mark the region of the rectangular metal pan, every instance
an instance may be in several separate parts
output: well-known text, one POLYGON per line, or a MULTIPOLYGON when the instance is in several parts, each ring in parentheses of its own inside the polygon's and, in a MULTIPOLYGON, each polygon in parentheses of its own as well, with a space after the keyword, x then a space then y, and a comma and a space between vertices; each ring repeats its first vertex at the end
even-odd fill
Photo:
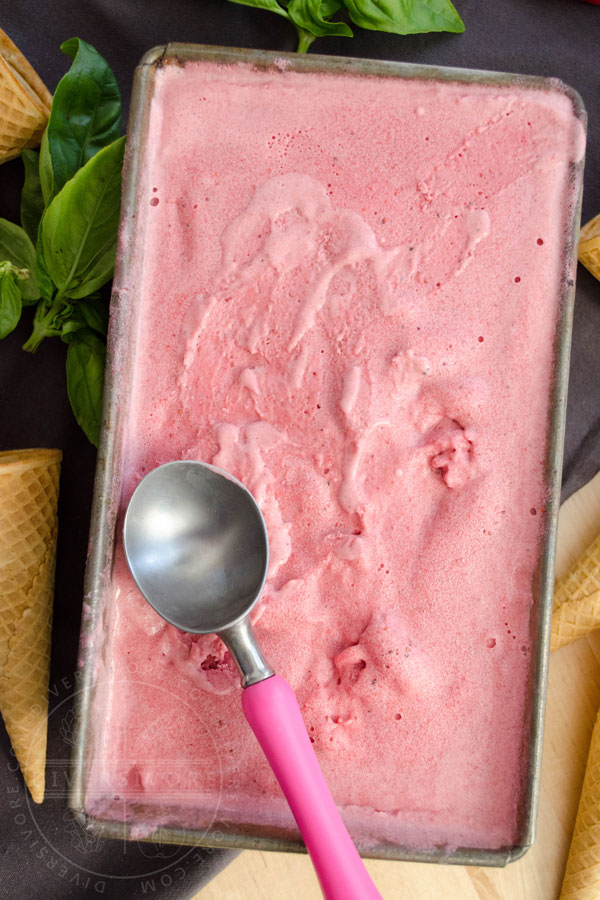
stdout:
MULTIPOLYGON (((131 215, 136 206, 141 153, 146 138, 155 74, 160 66, 194 60, 241 62, 266 69, 285 59, 288 69, 305 72, 346 73, 401 79, 418 79, 560 91, 567 95, 578 118, 585 127, 585 113, 579 96, 566 85, 542 78, 477 71, 312 55, 306 56, 185 44, 170 44, 149 51, 135 71, 124 175, 121 238, 123 251, 117 263, 112 296, 102 435, 98 456, 86 578, 79 667, 80 690, 76 707, 77 729, 73 758, 69 805, 83 826, 98 835, 117 838, 140 837, 135 822, 106 821, 87 815, 84 806, 87 761, 92 750, 91 723, 95 669, 103 651, 102 607, 107 575, 111 571, 120 494, 128 394, 134 364, 133 341, 137 309, 135 292, 121 290, 136 252, 131 215)), ((531 722, 528 769, 521 813, 520 840, 516 846, 490 851, 462 847, 450 853, 442 848, 422 851, 384 844, 368 848, 369 857, 469 865, 501 866, 522 856, 534 840, 540 785, 541 759, 553 591, 555 543, 559 505, 574 288, 572 273, 578 237, 582 174, 582 164, 571 166, 571 210, 563 248, 563 283, 554 356, 554 373, 546 462, 547 524, 535 582, 535 600, 532 616, 531 722)), ((147 839, 176 843, 195 843, 224 848, 302 851, 305 847, 294 835, 218 822, 206 834, 175 827, 160 827, 147 839)))

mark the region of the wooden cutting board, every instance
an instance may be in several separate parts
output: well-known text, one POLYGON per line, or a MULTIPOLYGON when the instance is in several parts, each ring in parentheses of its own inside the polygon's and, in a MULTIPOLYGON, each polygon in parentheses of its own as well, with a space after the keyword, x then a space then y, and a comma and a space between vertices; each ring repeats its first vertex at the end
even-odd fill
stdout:
MULTIPOLYGON (((600 705, 600 631, 551 655, 537 842, 524 858, 504 869, 467 868, 384 861, 367 861, 367 866, 385 900, 546 900, 557 900, 575 818, 593 724, 600 705)), ((308 859, 305 855, 244 851, 216 878, 196 896, 196 900, 318 900, 322 896, 308 859)), ((557 574, 561 575, 600 530, 600 475, 563 505, 560 513, 557 564, 557 574)))

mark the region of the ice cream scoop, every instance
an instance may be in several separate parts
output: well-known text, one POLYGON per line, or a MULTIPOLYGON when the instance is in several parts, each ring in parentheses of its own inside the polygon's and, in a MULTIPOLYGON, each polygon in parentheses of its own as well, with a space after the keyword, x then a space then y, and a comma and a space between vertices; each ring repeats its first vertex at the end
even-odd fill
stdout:
POLYGON ((268 533, 262 514, 251 493, 236 479, 215 467, 196 461, 176 461, 157 467, 142 479, 131 497, 125 518, 123 535, 126 558, 134 580, 149 603, 168 622, 186 632, 219 635, 230 650, 240 670, 243 688, 242 701, 243 711, 282 788, 310 854, 325 897, 329 900, 373 900, 380 897, 368 874, 335 805, 309 739, 294 693, 283 677, 275 675, 264 658, 251 625, 250 612, 260 596, 266 579, 269 559, 268 533))

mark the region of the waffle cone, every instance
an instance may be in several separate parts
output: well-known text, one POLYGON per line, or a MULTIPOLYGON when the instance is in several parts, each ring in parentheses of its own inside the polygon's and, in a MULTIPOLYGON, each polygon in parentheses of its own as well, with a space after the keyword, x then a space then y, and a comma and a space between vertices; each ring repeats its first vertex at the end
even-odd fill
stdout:
POLYGON ((39 145, 50 111, 51 95, 31 65, 6 34, 0 28, 0 163, 19 155, 22 149, 39 145))
POLYGON ((551 639, 551 650, 555 650, 587 634, 594 629, 600 627, 600 533, 572 566, 564 578, 557 580, 555 587, 551 639))
POLYGON ((600 280, 600 214, 581 228, 578 253, 578 257, 580 261, 594 276, 600 280))
POLYGON ((554 610, 552 619, 551 642, 551 652, 577 639, 586 635, 593 630, 600 627, 600 591, 595 591, 590 596, 567 602, 554 610))
POLYGON ((61 451, 40 449, 0 453, 0 709, 15 753, 33 799, 40 804, 44 796, 52 606, 57 528, 57 504, 61 451))
POLYGON ((561 892, 559 900, 597 900, 600 896, 600 713, 596 721, 592 736, 580 800, 561 892))

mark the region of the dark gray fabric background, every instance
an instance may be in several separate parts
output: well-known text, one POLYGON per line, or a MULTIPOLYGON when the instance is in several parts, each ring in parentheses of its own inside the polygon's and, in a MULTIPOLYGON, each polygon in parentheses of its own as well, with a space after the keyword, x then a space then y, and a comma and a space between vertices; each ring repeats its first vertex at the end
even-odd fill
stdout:
MULTIPOLYGON (((65 813, 64 790, 49 783, 48 800, 32 813, 5 734, 0 725, 0 897, 15 900, 62 900, 103 896, 107 898, 188 898, 228 859, 226 854, 142 845, 89 841, 65 813)), ((464 35, 426 35, 405 38, 357 30, 355 39, 320 39, 313 49, 317 52, 558 76, 580 91, 589 114, 588 147, 583 208, 583 222, 600 211, 600 7, 572 0, 455 0, 467 27, 464 35)), ((54 767, 68 757, 70 737, 70 699, 76 687, 74 678, 95 453, 73 421, 65 394, 64 347, 56 340, 46 341, 34 358, 19 350, 28 335, 29 311, 16 332, 0 344, 0 449, 52 445, 64 450, 59 516, 60 526, 56 585, 48 756, 54 767)), ((4 0, 0 24, 27 55, 52 91, 69 64, 58 48, 61 42, 76 34, 96 46, 115 70, 127 108, 133 69, 145 50, 168 41, 185 41, 282 50, 295 49, 294 32, 287 22, 269 13, 213 0, 4 0)), ((592 477, 600 466, 600 284, 580 267, 578 277, 563 489, 564 498, 592 477)), ((17 219, 22 170, 19 160, 0 166, 0 215, 17 219)), ((294 897, 294 887, 282 885, 280 897, 294 897)))

